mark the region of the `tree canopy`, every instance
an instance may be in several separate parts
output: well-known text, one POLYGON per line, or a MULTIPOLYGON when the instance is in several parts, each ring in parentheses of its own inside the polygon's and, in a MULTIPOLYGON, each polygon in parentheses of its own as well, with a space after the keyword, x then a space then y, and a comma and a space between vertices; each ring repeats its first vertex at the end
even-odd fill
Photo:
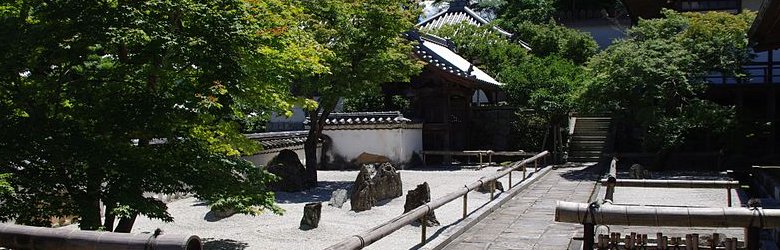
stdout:
POLYGON ((188 0, 110 1, 35 1, 17 0, 0 4, 0 119, 0 172, 8 184, 10 192, 0 192, 0 219, 46 227, 50 216, 79 215, 81 229, 114 230, 114 219, 121 219, 115 231, 129 231, 138 214, 167 221, 173 220, 163 202, 142 196, 145 192, 160 193, 186 192, 210 202, 212 207, 236 209, 240 213, 257 214, 263 211, 281 212, 265 185, 274 177, 238 156, 258 150, 260 146, 242 135, 237 121, 256 111, 283 110, 295 103, 285 93, 293 79, 326 71, 313 38, 301 29, 305 14, 293 1, 273 0, 226 0, 210 1, 188 0), (99 200, 107 206, 106 220, 101 222, 99 200))
POLYGON ((722 106, 701 98, 707 86, 705 77, 708 73, 719 72, 727 75, 740 76, 741 66, 749 60, 750 56, 746 33, 755 14, 748 12, 735 15, 721 12, 695 13, 677 13, 673 11, 664 11, 665 18, 640 21, 637 26, 629 30, 627 38, 617 42, 591 59, 588 65, 596 78, 585 94, 586 106, 597 110, 611 112, 633 124, 640 126, 644 131, 643 145, 646 150, 669 150, 683 143, 691 131, 705 129, 716 134, 723 131, 734 121, 733 107, 722 106))
POLYGON ((335 108, 339 98, 356 96, 366 91, 378 89, 379 84, 390 82, 408 82, 409 77, 419 72, 423 65, 412 56, 413 42, 406 39, 404 33, 412 29, 419 14, 416 3, 400 0, 301 0, 306 11, 311 17, 303 25, 304 29, 312 34, 316 42, 323 50, 321 62, 329 68, 327 72, 297 78, 293 87, 293 93, 299 96, 312 99, 318 97, 319 106, 308 111, 310 131, 305 145, 306 157, 306 167, 309 186, 315 186, 317 179, 316 174, 317 164, 316 145, 320 137, 325 120, 335 108))

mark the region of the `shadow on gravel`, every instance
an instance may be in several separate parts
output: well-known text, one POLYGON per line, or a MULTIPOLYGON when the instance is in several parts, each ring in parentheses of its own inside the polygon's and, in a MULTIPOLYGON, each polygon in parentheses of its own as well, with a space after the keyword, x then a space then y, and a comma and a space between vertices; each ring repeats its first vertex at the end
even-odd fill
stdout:
POLYGON ((229 239, 219 239, 219 240, 211 238, 203 238, 204 243, 203 246, 205 250, 223 250, 244 249, 248 248, 248 244, 244 242, 237 241, 229 239))
POLYGON ((597 181, 601 177, 603 169, 598 167, 598 165, 594 165, 581 169, 564 169, 564 173, 560 173, 560 176, 567 180, 576 181, 597 181))
POLYGON ((287 192, 276 192, 276 202, 284 204, 289 203, 299 203, 322 202, 326 202, 330 200, 333 191, 340 189, 350 190, 353 182, 347 181, 319 181, 316 188, 293 193, 287 192))

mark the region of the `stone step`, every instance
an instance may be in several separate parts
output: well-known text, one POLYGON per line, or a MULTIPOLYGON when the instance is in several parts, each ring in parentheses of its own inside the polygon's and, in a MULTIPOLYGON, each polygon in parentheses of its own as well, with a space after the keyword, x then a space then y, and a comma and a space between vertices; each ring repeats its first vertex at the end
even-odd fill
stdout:
POLYGON ((575 133, 571 135, 576 136, 602 136, 606 137, 609 133, 605 132, 597 131, 575 131, 575 133))
POLYGON ((569 147, 569 151, 597 151, 595 150, 601 151, 605 148, 603 144, 599 145, 597 144, 593 144, 591 145, 570 145, 569 147))
POLYGON ((578 141, 599 141, 608 139, 606 134, 602 135, 587 135, 575 134, 571 136, 571 140, 573 141, 577 140, 578 141))

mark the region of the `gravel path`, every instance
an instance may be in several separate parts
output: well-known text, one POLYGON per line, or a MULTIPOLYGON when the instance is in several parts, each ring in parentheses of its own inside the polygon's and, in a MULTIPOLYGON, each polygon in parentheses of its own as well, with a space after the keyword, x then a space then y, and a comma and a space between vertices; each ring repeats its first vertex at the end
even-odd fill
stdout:
MULTIPOLYGON (((379 202, 380 205, 369 210, 357 213, 350 210, 349 201, 341 209, 327 205, 332 192, 339 188, 349 189, 357 175, 357 171, 319 171, 320 184, 316 189, 299 193, 277 193, 277 204, 287 211, 283 215, 265 214, 258 216, 236 215, 219 220, 208 215, 209 209, 204 203, 193 198, 189 198, 169 203, 169 211, 176 220, 172 224, 140 217, 135 224, 132 232, 145 232, 160 228, 168 233, 197 235, 205 240, 206 249, 323 249, 351 235, 362 232, 402 214, 406 191, 413 189, 419 184, 427 181, 430 186, 433 198, 440 197, 482 177, 496 172, 499 167, 488 167, 480 170, 445 168, 418 170, 401 170, 404 192, 404 196, 389 200, 379 202), (323 201, 322 217, 318 228, 307 231, 298 229, 305 203, 323 201)), ((420 238, 420 228, 415 226, 406 226, 372 245, 367 249, 408 249, 418 245, 420 238)), ((462 202, 452 202, 436 210, 436 215, 442 226, 429 228, 428 235, 433 236, 459 219, 462 211, 462 202)), ((489 193, 471 192, 469 196, 469 212, 477 209, 489 200, 489 193)), ((508 179, 502 178, 503 187, 508 187, 508 179)), ((522 175, 515 175, 514 182, 518 182, 522 175)))

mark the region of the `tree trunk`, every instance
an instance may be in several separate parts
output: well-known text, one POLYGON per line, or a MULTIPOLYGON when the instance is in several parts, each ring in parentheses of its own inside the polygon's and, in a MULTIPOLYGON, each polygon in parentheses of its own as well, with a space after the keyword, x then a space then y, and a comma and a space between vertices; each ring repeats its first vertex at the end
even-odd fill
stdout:
POLYGON ((115 206, 111 203, 106 203, 105 217, 103 225, 104 230, 109 232, 113 232, 114 228, 115 219, 115 215, 112 212, 115 206))
POLYGON ((123 233, 130 233, 138 214, 134 214, 129 217, 121 217, 121 218, 114 232, 123 233))
POLYGON ((323 100, 318 108, 308 112, 310 121, 309 124, 310 128, 304 146, 305 156, 306 162, 305 166, 306 178, 306 187, 311 188, 316 187, 318 182, 317 171, 318 165, 317 145, 322 135, 322 131, 324 127, 325 121, 330 114, 335 108, 336 102, 327 102, 323 100))
POLYGON ((320 133, 316 132, 321 130, 315 127, 319 126, 315 121, 310 123, 311 128, 304 144, 305 158, 306 159, 305 170, 306 175, 305 182, 305 186, 308 188, 316 187, 318 178, 317 175, 317 146, 318 140, 321 135, 321 131, 320 133))
POLYGON ((83 230, 98 230, 101 224, 100 218, 99 199, 95 196, 85 195, 87 196, 82 197, 83 200, 79 202, 79 228, 83 230))
POLYGON ((101 170, 93 166, 88 166, 87 173, 86 193, 82 196, 78 202, 79 208, 79 218, 80 216, 79 225, 80 229, 85 230, 97 230, 101 226, 100 203, 100 193, 102 179, 103 181, 101 170))

